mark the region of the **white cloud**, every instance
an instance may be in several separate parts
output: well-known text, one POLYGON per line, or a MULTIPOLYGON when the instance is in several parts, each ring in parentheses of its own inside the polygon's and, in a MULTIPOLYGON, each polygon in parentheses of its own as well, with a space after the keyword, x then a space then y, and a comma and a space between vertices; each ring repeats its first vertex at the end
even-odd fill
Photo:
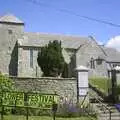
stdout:
POLYGON ((103 45, 105 44, 101 41, 97 41, 97 42, 99 45, 103 45))
POLYGON ((111 47, 116 49, 120 51, 120 36, 116 36, 112 38, 107 42, 106 46, 108 47, 111 47))

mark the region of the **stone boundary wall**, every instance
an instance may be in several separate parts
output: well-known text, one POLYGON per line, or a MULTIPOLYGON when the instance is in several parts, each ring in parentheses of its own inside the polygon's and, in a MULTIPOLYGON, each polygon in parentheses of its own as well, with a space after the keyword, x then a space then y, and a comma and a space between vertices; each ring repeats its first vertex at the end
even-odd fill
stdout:
POLYGON ((21 91, 27 91, 25 92, 30 91, 30 92, 34 91, 37 91, 43 93, 48 93, 52 94, 56 93, 60 96, 60 100, 66 100, 64 101, 68 100, 72 102, 76 102, 77 100, 77 82, 76 78, 61 78, 45 77, 36 78, 30 77, 9 77, 14 80, 15 85, 15 89, 16 88, 21 91))

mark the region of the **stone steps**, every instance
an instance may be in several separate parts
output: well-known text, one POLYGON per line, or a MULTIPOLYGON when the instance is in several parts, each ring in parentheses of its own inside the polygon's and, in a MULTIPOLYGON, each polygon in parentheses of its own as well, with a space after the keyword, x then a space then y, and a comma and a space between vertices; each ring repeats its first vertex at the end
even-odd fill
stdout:
MULTIPOLYGON (((104 113, 98 115, 98 120, 110 120, 110 114, 109 113, 105 114, 107 113, 104 114, 104 113)), ((111 116, 111 120, 120 120, 120 113, 112 113, 111 116)))
POLYGON ((110 106, 110 107, 106 105, 109 110, 110 108, 110 111, 106 109, 103 109, 100 105, 96 104, 96 106, 98 110, 98 120, 114 120, 120 120, 120 112, 118 112, 114 106, 110 106), (110 114, 111 114, 111 119, 110 118, 110 114), (111 112, 111 113, 110 113, 110 112, 111 112))
POLYGON ((98 115, 98 120, 120 120, 120 112, 116 109, 114 105, 111 105, 107 103, 104 103, 103 100, 94 90, 90 89, 90 91, 92 95, 93 96, 89 96, 91 97, 89 98, 93 100, 92 104, 96 107, 94 107, 96 112, 98 115), (110 116, 111 113, 111 118, 110 116))

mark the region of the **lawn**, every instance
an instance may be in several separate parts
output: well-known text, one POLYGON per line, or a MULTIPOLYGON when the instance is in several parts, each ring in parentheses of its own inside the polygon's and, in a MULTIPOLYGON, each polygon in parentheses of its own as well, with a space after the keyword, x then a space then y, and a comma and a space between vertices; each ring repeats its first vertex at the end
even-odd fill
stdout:
MULTIPOLYGON (((76 117, 72 118, 63 118, 57 117, 56 120, 96 120, 96 118, 89 119, 91 118, 88 117, 78 117, 74 118, 76 117)), ((26 120, 26 117, 24 116, 16 116, 10 115, 8 116, 4 116, 4 120, 26 120)), ((53 120, 53 118, 52 117, 40 116, 35 116, 33 117, 29 117, 29 120, 53 120)))
POLYGON ((103 94, 108 95, 109 89, 110 91, 111 84, 110 79, 102 77, 91 77, 93 78, 89 78, 89 83, 94 87, 101 91, 103 94))

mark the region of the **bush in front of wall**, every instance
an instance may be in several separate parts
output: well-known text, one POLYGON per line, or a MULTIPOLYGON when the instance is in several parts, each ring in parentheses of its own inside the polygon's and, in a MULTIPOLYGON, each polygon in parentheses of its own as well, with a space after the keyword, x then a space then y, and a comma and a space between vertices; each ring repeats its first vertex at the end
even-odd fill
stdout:
POLYGON ((62 53, 61 42, 60 42, 56 40, 52 41, 54 42, 49 42, 49 44, 44 47, 42 47, 40 51, 39 50, 37 60, 38 64, 42 70, 44 74, 44 76, 51 77, 56 77, 60 76, 63 72, 65 63, 64 58, 62 53))

